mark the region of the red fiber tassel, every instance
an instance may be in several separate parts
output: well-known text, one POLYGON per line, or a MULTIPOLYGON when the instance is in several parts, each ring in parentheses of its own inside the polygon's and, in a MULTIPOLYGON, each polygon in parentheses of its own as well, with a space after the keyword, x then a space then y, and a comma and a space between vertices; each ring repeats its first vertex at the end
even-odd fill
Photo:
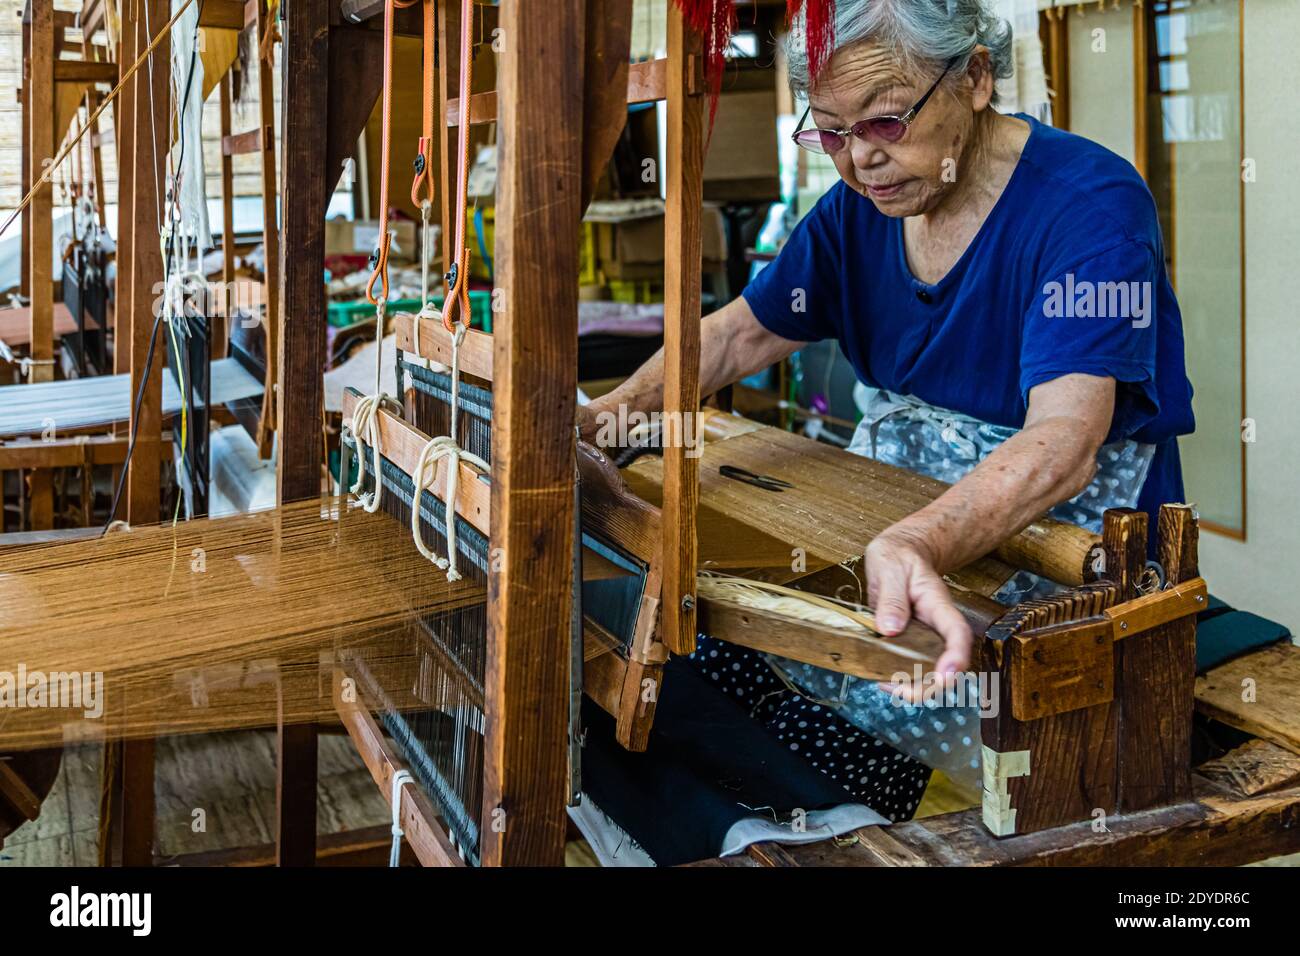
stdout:
POLYGON ((681 10, 685 22, 702 37, 704 56, 704 72, 710 98, 710 132, 716 116, 725 66, 725 54, 736 25, 735 0, 674 0, 675 5, 681 10))
POLYGON ((792 22, 802 8, 805 16, 805 47, 808 59, 810 77, 815 82, 818 76, 829 60, 834 49, 835 29, 835 9, 834 0, 787 0, 787 14, 788 22, 792 22))

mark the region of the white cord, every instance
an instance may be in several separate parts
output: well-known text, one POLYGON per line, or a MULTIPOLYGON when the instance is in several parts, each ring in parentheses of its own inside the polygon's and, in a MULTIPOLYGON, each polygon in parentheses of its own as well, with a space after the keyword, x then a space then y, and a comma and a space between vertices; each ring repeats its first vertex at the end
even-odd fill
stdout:
POLYGON ((400 824, 401 815, 401 788, 408 783, 414 783, 414 779, 408 770, 403 769, 396 772, 393 776, 391 782, 391 829, 392 841, 389 862, 389 867, 399 867, 400 861, 401 844, 404 834, 400 824))
POLYGON ((22 377, 29 377, 33 366, 52 366, 56 364, 55 359, 35 359, 28 357, 16 357, 7 343, 0 339, 0 359, 8 363, 18 365, 22 377))
POLYGON ((450 423, 450 435, 455 439, 458 435, 459 393, 460 376, 459 367, 459 349, 466 333, 466 327, 461 321, 457 321, 455 330, 452 334, 451 398, 450 423))
POLYGON ((381 298, 376 307, 376 329, 375 392, 359 400, 354 410, 352 421, 343 424, 358 444, 358 457, 360 464, 356 481, 349 489, 366 512, 372 514, 378 510, 382 496, 383 482, 382 478, 378 412, 386 407, 396 407, 396 400, 382 391, 381 380, 382 358, 382 347, 385 323, 385 301, 381 298), (361 489, 365 476, 364 457, 360 442, 362 438, 372 449, 375 487, 373 493, 362 493, 361 489))
MULTIPOLYGON (((361 489, 365 474, 364 460, 358 470, 357 480, 349 489, 366 512, 372 514, 379 509, 383 487, 380 450, 378 412, 393 402, 392 397, 381 393, 363 397, 358 402, 354 410, 350 431, 354 439, 361 439, 371 447, 375 487, 372 493, 363 493, 361 489)), ((363 458, 364 450, 358 445, 359 459, 363 458)))
POLYGON ((413 342, 415 355, 411 362, 428 370, 431 366, 431 361, 423 356, 420 348, 421 320, 426 319, 436 322, 441 322, 442 314, 434 305, 430 295, 429 264, 432 242, 431 202, 426 199, 421 203, 422 225, 421 248, 422 273, 421 277, 422 285, 421 308, 413 320, 413 342))
POLYGON ((447 571, 447 581, 462 579, 456 567, 456 506, 460 462, 465 461, 486 474, 489 470, 488 464, 480 458, 462 449, 452 436, 440 436, 432 439, 422 448, 412 476, 415 487, 411 521, 412 536, 417 548, 424 557, 447 571), (420 500, 424 490, 431 490, 438 473, 438 463, 444 459, 448 460, 447 478, 444 498, 447 547, 447 559, 437 556, 425 545, 420 529, 420 500))

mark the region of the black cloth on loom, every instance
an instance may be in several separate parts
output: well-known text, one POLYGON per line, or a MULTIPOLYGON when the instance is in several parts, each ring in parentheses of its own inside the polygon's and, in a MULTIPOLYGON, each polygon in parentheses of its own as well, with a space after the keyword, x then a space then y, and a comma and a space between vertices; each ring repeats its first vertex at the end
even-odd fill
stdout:
POLYGON ((614 740, 614 719, 584 697, 583 716, 587 732, 582 758, 583 791, 660 865, 677 865, 717 856, 727 831, 741 818, 775 813, 777 821, 788 821, 792 809, 819 810, 851 802, 844 790, 780 743, 736 703, 716 691, 685 659, 673 658, 665 668, 648 747, 644 753, 629 753, 614 740))
POLYGON ((1288 627, 1248 612, 1240 611, 1211 595, 1208 607, 1197 616, 1196 668, 1198 673, 1203 673, 1226 662, 1256 649, 1291 638, 1288 627))

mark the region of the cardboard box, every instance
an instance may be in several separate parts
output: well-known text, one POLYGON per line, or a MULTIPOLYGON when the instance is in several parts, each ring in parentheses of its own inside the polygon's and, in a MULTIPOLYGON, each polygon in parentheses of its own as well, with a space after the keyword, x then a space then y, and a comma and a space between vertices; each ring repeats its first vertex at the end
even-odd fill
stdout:
POLYGON ((704 164, 704 196, 709 201, 778 201, 780 197, 780 177, 777 132, 777 104, 776 85, 768 76, 768 88, 722 93, 704 164))
MULTIPOLYGON (((621 218, 611 214, 602 216, 596 223, 597 249, 600 270, 608 280, 645 280, 663 278, 665 250, 665 220, 660 203, 657 211, 640 209, 621 218)), ((701 222, 702 258, 705 272, 720 268, 726 257, 726 240, 725 225, 720 209, 707 203, 703 208, 701 222)))
MULTIPOLYGON (((325 256, 357 254, 369 256, 377 246, 380 224, 378 220, 346 220, 335 219, 326 221, 325 256)), ((417 224, 408 220, 393 220, 388 224, 393 236, 389 254, 391 262, 409 263, 418 261, 417 224)))

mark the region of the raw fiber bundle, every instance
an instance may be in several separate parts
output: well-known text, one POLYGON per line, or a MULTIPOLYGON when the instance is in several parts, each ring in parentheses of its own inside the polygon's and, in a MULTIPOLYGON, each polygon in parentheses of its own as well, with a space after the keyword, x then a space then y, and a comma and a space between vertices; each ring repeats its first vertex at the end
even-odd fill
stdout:
MULTIPOLYGON (((51 745, 85 736, 129 737, 262 726, 328 718, 335 710, 329 691, 333 660, 363 654, 372 670, 384 670, 388 688, 419 686, 410 637, 430 615, 484 604, 484 588, 462 581, 450 583, 434 565, 420 557, 388 518, 313 500, 258 514, 133 529, 92 540, 0 555, 0 752, 51 745)), ((413 699, 395 701, 395 707, 428 705, 413 699)))

